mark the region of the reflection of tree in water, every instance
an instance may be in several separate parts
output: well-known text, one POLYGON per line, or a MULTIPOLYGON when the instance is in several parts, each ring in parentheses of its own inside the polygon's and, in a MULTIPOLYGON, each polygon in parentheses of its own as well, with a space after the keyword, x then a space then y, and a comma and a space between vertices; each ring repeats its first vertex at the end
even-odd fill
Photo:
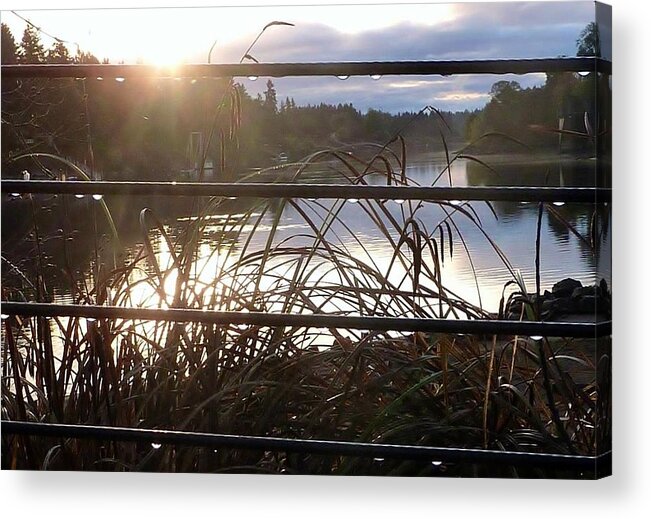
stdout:
MULTIPOLYGON (((595 185, 595 161, 565 159, 562 163, 551 160, 534 163, 512 163, 495 165, 497 173, 479 164, 469 161, 467 165, 467 174, 468 184, 472 186, 535 186, 566 187, 589 187, 595 185)), ((596 269, 604 250, 610 247, 610 207, 602 204, 596 206, 592 204, 567 203, 562 205, 551 204, 545 214, 543 222, 547 231, 560 243, 572 242, 581 250, 581 254, 591 269, 596 269), (576 236, 569 226, 573 228, 583 239, 576 236), (591 235, 591 231, 599 234, 594 239, 591 235), (594 232, 591 224, 594 218, 594 232), (598 245, 594 247, 591 245, 593 241, 598 245)), ((527 220, 536 218, 538 204, 500 201, 493 201, 492 205, 500 219, 518 219, 527 220)))
POLYGON ((467 166, 468 186, 526 186, 549 187, 589 187, 594 186, 595 178, 593 161, 564 158, 560 160, 556 157, 547 157, 539 159, 524 157, 520 161, 517 157, 511 160, 504 161, 504 156, 499 155, 494 157, 488 156, 482 158, 485 162, 493 167, 494 171, 472 161, 468 161, 467 166))
MULTIPOLYGON (((533 163, 518 163, 512 162, 493 166, 496 172, 469 160, 467 166, 467 178, 469 186, 521 186, 544 187, 588 187, 594 185, 594 163, 587 161, 573 161, 565 160, 560 164, 552 159, 533 163)), ((536 211, 535 204, 523 204, 511 202, 495 201, 491 203, 499 216, 513 218, 525 215, 529 216, 536 211)), ((492 165, 489 157, 485 161, 492 165)))

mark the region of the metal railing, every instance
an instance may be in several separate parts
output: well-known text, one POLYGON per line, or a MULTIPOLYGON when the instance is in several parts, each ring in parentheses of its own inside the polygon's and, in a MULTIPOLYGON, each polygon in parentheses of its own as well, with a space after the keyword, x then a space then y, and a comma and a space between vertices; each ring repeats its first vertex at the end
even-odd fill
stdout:
POLYGON ((572 57, 569 58, 465 60, 455 61, 404 61, 382 62, 331 62, 309 63, 250 63, 228 64, 189 64, 166 68, 148 65, 114 64, 99 65, 95 64, 15 65, 2 65, 3 78, 30 77, 59 78, 80 78, 181 77, 239 77, 262 76, 268 77, 303 76, 355 76, 378 75, 446 75, 481 74, 519 74, 553 72, 597 72, 610 74, 612 67, 611 62, 599 58, 589 57, 572 57))
MULTIPOLYGON (((25 181, 19 180, 2 180, 2 193, 43 193, 116 195, 205 196, 281 198, 345 198, 387 200, 392 199, 442 201, 517 201, 598 203, 611 201, 611 190, 603 188, 484 187, 443 187, 245 183, 25 181)), ((2 434, 33 435, 123 441, 281 451, 349 456, 408 459, 463 463, 485 463, 515 466, 525 465, 596 471, 600 465, 611 463, 611 451, 595 456, 586 456, 481 450, 248 436, 124 428, 92 425, 72 425, 2 421, 2 434)), ((591 57, 543 59, 444 61, 242 64, 185 65, 168 70, 144 65, 2 65, 2 78, 94 78, 180 77, 309 76, 521 74, 543 72, 594 72, 610 74, 613 67, 609 61, 591 57)), ((611 334, 611 322, 586 323, 564 322, 530 322, 495 320, 458 320, 248 312, 223 312, 171 308, 166 310, 84 305, 69 305, 2 301, 3 314, 27 316, 63 316, 113 319, 152 320, 269 326, 281 325, 356 329, 560 337, 603 337, 611 334)))
POLYGON ((315 440, 189 432, 185 431, 62 424, 47 424, 34 422, 2 421, 3 434, 15 434, 84 439, 196 446, 195 447, 249 449, 309 454, 334 455, 412 460, 447 463, 485 463, 510 466, 551 467, 559 469, 594 470, 596 463, 611 463, 611 451, 595 457, 587 456, 470 449, 354 442, 315 440))
POLYGON ((121 181, 103 182, 91 181, 19 180, 2 180, 2 193, 113 195, 133 196, 146 195, 277 198, 350 199, 365 200, 388 200, 392 199, 434 201, 497 201, 593 203, 610 201, 611 190, 607 188, 505 187, 445 187, 423 186, 354 185, 276 183, 221 183, 187 182, 129 182, 121 181))

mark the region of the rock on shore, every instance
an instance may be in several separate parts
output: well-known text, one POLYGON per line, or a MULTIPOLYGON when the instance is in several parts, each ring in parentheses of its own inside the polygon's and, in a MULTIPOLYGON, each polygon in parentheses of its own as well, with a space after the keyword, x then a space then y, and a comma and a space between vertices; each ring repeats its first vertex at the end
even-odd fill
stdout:
MULTIPOLYGON (((540 297, 541 320, 557 320, 569 315, 582 315, 589 316, 603 315, 610 318, 611 314, 611 295, 606 281, 602 279, 599 285, 585 286, 579 281, 571 278, 567 278, 560 281, 553 286, 551 292, 546 290, 540 297)), ((527 294, 526 298, 522 296, 512 298, 505 309, 505 318, 517 320, 521 318, 526 319, 526 310, 523 316, 523 304, 530 304, 533 309, 537 306, 537 294, 527 294)))

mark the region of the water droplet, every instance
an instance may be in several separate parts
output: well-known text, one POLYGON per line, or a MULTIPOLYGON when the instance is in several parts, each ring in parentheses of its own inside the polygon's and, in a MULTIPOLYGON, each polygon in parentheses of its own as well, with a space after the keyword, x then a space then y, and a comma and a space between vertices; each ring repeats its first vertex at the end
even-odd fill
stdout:
POLYGON ((19 193, 10 193, 10 196, 16 198, 20 198, 21 196, 21 194, 19 193))
POLYGON ((377 80, 381 79, 382 75, 378 74, 372 74, 370 77, 372 78, 370 79, 377 80))
POLYGON ((86 322, 89 323, 93 323, 97 321, 97 319, 92 317, 86 317, 86 322))
POLYGON ((97 81, 103 81, 103 77, 97 77, 97 79, 96 77, 97 81))
POLYGON ((162 445, 163 444, 157 443, 151 443, 152 448, 156 449, 160 449, 162 445))
POLYGON ((190 81, 191 84, 195 84, 197 83, 197 79, 195 78, 190 81))
POLYGON ((384 458, 374 458, 374 461, 379 462, 383 462, 384 460, 384 458))
POLYGON ((103 197, 103 195, 101 194, 93 194, 92 197, 94 200, 98 201, 102 199, 103 197))
POLYGON ((450 200, 450 204, 456 206, 457 206, 461 205, 461 201, 457 200, 450 200))
POLYGON ((565 204, 565 202, 553 202, 553 205, 558 206, 564 206, 565 204))
POLYGON ((336 77, 341 80, 346 80, 351 76, 347 75, 337 75, 336 77))
POLYGON ((395 199, 394 202, 398 204, 402 204, 406 201, 403 199, 395 199))
POLYGON ((177 185, 177 181, 172 181, 171 184, 173 185, 177 185))
POLYGON ((256 81, 258 78, 258 76, 253 75, 246 77, 251 81, 256 81))
POLYGON ((233 196, 228 196, 230 197, 225 197, 229 200, 237 200, 237 197, 233 196))
POLYGON ((80 199, 84 198, 84 194, 75 194, 75 196, 74 194, 75 198, 80 199))
POLYGON ((442 464, 442 462, 440 461, 432 461, 432 465, 437 466, 443 465, 442 464))
POLYGON ((530 339, 537 342, 538 341, 540 341, 544 338, 541 336, 537 336, 537 335, 535 336, 530 336, 530 339))
POLYGON ((592 72, 590 71, 578 71, 580 72, 576 72, 581 76, 584 77, 590 74, 592 72))
POLYGON ((316 202, 318 200, 315 198, 308 198, 308 201, 312 202, 316 202))
POLYGON ((10 316, 7 314, 3 314, 5 313, 1 314, 0 313, 0 318, 1 320, 5 320, 9 318, 10 316))
POLYGON ((117 77, 116 76, 115 81, 121 83, 125 81, 126 79, 123 77, 117 77))
POLYGON ((357 203, 358 203, 359 200, 354 198, 349 198, 351 199, 347 199, 347 202, 352 204, 357 203))

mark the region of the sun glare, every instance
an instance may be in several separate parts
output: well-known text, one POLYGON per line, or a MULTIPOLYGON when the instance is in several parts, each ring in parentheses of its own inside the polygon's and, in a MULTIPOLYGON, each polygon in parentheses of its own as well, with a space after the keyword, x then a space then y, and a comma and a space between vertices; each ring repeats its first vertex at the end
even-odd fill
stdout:
POLYGON ((147 48, 140 49, 140 53, 139 58, 143 63, 160 67, 169 68, 173 68, 188 60, 187 50, 172 42, 157 41, 155 45, 148 46, 147 48))

